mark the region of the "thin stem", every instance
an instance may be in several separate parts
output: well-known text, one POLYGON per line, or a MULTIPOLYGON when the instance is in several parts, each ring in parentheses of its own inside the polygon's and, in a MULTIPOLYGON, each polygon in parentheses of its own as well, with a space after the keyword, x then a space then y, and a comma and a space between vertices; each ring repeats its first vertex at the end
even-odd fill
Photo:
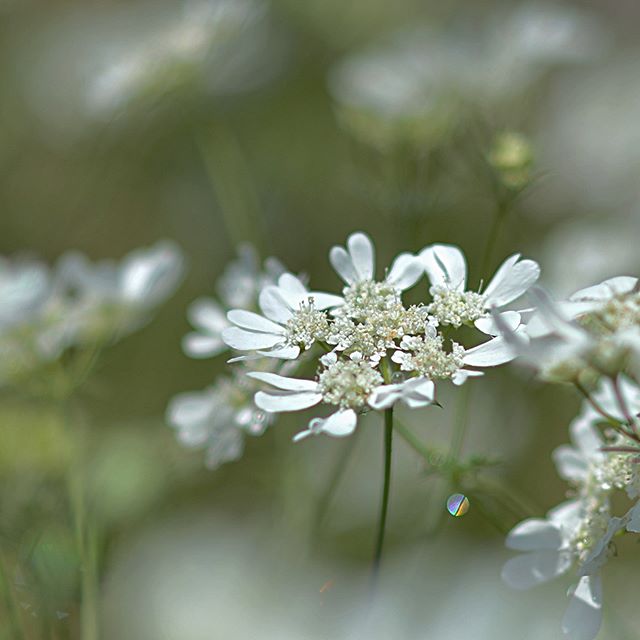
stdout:
POLYGON ((640 432, 636 421, 631 414, 621 390, 619 383, 618 378, 612 378, 612 383, 614 391, 618 404, 625 419, 629 426, 629 429, 633 432, 635 440, 640 440, 640 432))
POLYGON ((379 573, 384 541, 388 507, 391 476, 392 447, 393 427, 393 408, 385 409, 384 422, 384 479, 377 538, 375 548, 372 573, 374 583, 379 573))
POLYGON ((621 427, 621 423, 616 419, 605 411, 591 395, 585 387, 579 382, 577 381, 573 383, 577 389, 597 413, 601 415, 608 424, 618 429, 621 427))
POLYGON ((80 624, 82 640, 98 640, 98 606, 97 546, 94 526, 90 522, 86 501, 84 456, 85 448, 84 438, 81 430, 76 428, 73 414, 68 400, 63 409, 64 419, 67 427, 72 433, 72 437, 76 444, 73 460, 69 467, 68 487, 73 516, 76 543, 80 565, 80 589, 81 593, 80 610, 80 624))
POLYGON ((459 463, 459 458, 461 454, 468 425, 468 415, 471 396, 471 385, 466 385, 462 391, 462 395, 457 414, 450 447, 449 457, 459 463))

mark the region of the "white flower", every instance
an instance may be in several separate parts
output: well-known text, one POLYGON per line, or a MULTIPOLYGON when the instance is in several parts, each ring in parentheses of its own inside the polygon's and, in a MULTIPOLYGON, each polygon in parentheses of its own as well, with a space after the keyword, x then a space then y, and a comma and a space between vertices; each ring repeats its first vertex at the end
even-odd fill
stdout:
POLYGON ((373 287, 378 284, 399 294, 411 287, 421 278, 422 272, 419 261, 410 253, 401 253, 394 261, 384 280, 380 283, 375 283, 375 251, 370 238, 362 232, 355 232, 347 238, 347 249, 340 246, 334 246, 331 250, 329 255, 331 264, 346 285, 345 294, 355 290, 362 296, 369 292, 358 291, 359 287, 373 287))
MULTIPOLYGON (((459 248, 453 245, 437 244, 423 249, 420 256, 431 285, 430 291, 434 299, 427 309, 443 325, 459 326, 473 323, 480 330, 491 335, 496 335, 497 331, 490 315, 490 309, 500 309, 522 296, 539 279, 540 269, 537 263, 529 259, 520 260, 520 254, 515 254, 504 261, 482 293, 467 290, 467 268, 465 256, 459 248)), ((512 310, 507 317, 509 322, 518 325, 520 317, 512 310)))
POLYGON ((259 306, 264 316, 240 309, 231 310, 227 315, 228 319, 234 326, 225 329, 222 334, 224 342, 233 349, 244 351, 256 351, 261 355, 285 359, 296 359, 300 354, 301 350, 310 348, 316 340, 325 338, 328 325, 326 309, 342 304, 341 297, 319 292, 309 292, 300 280, 292 274, 284 273, 278 280, 278 286, 268 286, 260 292, 259 306))

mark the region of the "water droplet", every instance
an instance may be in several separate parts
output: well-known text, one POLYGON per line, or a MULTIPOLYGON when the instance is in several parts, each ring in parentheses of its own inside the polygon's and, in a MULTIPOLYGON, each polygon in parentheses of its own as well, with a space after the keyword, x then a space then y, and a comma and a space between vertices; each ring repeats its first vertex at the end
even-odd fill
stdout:
POLYGON ((391 381, 394 383, 400 383, 404 381, 405 377, 403 373, 401 372, 394 372, 392 375, 391 381))
POLYGON ((447 509, 450 514, 455 517, 459 517, 467 513, 470 505, 468 498, 462 494, 455 493, 451 495, 447 500, 447 509))

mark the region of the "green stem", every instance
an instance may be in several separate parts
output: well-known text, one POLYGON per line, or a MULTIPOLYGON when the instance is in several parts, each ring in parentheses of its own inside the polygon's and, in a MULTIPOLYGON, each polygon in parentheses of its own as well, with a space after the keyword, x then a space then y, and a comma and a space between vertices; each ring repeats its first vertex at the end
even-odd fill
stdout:
POLYGON ((373 580, 375 581, 379 573, 384 541, 388 507, 391 476, 392 447, 393 427, 393 408, 385 409, 384 420, 384 479, 378 529, 373 562, 373 580))
POLYGON ((69 467, 68 487, 73 516, 76 544, 80 566, 80 590, 81 594, 80 609, 80 627, 82 640, 98 640, 98 606, 97 546, 94 527, 91 523, 87 510, 85 487, 86 483, 84 461, 85 444, 83 434, 80 429, 76 429, 71 408, 68 401, 63 409, 67 428, 72 432, 72 440, 76 442, 73 459, 69 467))
POLYGON ((449 452, 449 457, 458 463, 461 454, 468 425, 468 417, 471 394, 471 385, 466 384, 461 392, 462 396, 458 409, 449 452))
POLYGON ((489 272, 497 243, 504 222, 507 216, 509 209, 509 202, 505 199, 498 197, 497 206, 489 233, 481 265, 481 274, 486 284, 490 274, 489 272))

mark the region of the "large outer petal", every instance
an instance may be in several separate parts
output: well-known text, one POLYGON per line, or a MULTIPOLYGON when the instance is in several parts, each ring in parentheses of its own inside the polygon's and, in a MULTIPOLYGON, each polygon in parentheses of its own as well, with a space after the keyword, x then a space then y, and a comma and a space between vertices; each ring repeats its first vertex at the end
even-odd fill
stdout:
POLYGON ((394 261, 386 278, 386 282, 392 285, 397 289, 401 291, 405 291, 414 285, 422 276, 424 272, 424 268, 421 260, 417 256, 407 253, 401 253, 394 261))
POLYGON ((465 365, 480 367, 488 367, 497 366, 513 360, 516 354, 512 346, 501 337, 496 337, 465 352, 463 359, 465 365))
POLYGON ((517 589, 527 589, 551 580, 566 572, 572 564, 571 555, 565 552, 548 550, 519 555, 508 560, 503 567, 501 575, 503 580, 511 587, 517 589))
POLYGON ((589 469, 589 462, 583 455, 570 445, 562 445, 553 450, 552 457, 559 475, 563 479, 568 481, 579 482, 585 480, 589 469))
POLYGON ((631 292, 638 283, 638 279, 630 276, 619 276, 604 281, 599 284, 577 291, 569 297, 569 301, 594 301, 605 302, 616 295, 622 295, 631 292))
POLYGON ((182 342, 183 351, 189 356, 193 358, 205 358, 214 356, 219 354, 226 350, 227 346, 222 339, 221 334, 217 336, 203 334, 191 332, 183 337, 182 342))
POLYGON ((572 640, 594 640, 598 634, 602 623, 602 588, 600 576, 584 576, 580 580, 573 593, 568 607, 562 620, 562 629, 565 635, 572 640))
POLYGON ((240 309, 236 309, 228 312, 227 317, 230 322, 239 327, 255 332, 266 333, 280 335, 284 335, 284 330, 282 326, 260 315, 253 312, 240 309))
POLYGON ((349 409, 338 411, 322 421, 321 431, 335 437, 344 437, 350 435, 355 429, 357 425, 357 416, 354 410, 349 409))
POLYGON ((532 260, 519 260, 520 254, 514 254, 503 262, 484 292, 487 302, 487 306, 502 306, 518 298, 528 290, 538 279, 540 275, 540 266, 532 260))
POLYGON ((279 389, 289 391, 316 391, 318 387, 317 381, 295 378, 291 378, 268 372, 248 372, 247 376, 266 383, 279 389))
MULTIPOLYGON (((498 336, 502 331, 492 316, 488 315, 475 321, 475 327, 480 331, 491 336, 498 336)), ((516 330, 521 324, 521 314, 516 311, 507 311, 499 313, 501 319, 509 328, 512 331, 516 330)))
POLYGON ((549 550, 559 550, 563 542, 562 533, 558 526, 551 522, 545 519, 535 518, 530 518, 518 524, 509 532, 505 543, 508 548, 515 550, 526 551, 549 550))
POLYGON ((273 413, 303 410, 311 407, 321 402, 322 398, 321 394, 309 391, 301 392, 266 392, 260 391, 255 394, 254 400, 257 406, 265 411, 273 413))
POLYGON ((208 333, 219 334, 224 328, 228 326, 226 315, 221 305, 211 298, 199 298, 189 305, 187 312, 187 316, 190 322, 195 327, 207 331, 208 333))
POLYGON ((467 274, 467 268, 465 256, 459 248, 453 245, 441 244, 436 244, 423 249, 419 255, 431 284, 435 286, 440 286, 455 290, 462 291, 466 290, 467 274))
POLYGON ((350 235, 347 241, 347 246, 354 268, 358 275, 358 281, 374 279, 375 270, 375 255, 373 245, 371 239, 365 234, 361 232, 357 232, 350 235))
POLYGON ((272 321, 283 325, 287 323, 292 316, 292 310, 291 306, 283 296, 278 287, 272 285, 264 288, 259 295, 259 306, 265 316, 272 321))
POLYGON ((351 285, 359 280, 358 274, 353 264, 351 257, 343 247, 339 246, 334 246, 330 251, 329 255, 330 263, 338 274, 347 285, 351 285))
POLYGON ((232 348, 242 351, 248 350, 269 349, 281 343, 283 339, 282 335, 263 333, 257 333, 249 331, 236 327, 229 327, 223 331, 222 336, 225 343, 232 348))

